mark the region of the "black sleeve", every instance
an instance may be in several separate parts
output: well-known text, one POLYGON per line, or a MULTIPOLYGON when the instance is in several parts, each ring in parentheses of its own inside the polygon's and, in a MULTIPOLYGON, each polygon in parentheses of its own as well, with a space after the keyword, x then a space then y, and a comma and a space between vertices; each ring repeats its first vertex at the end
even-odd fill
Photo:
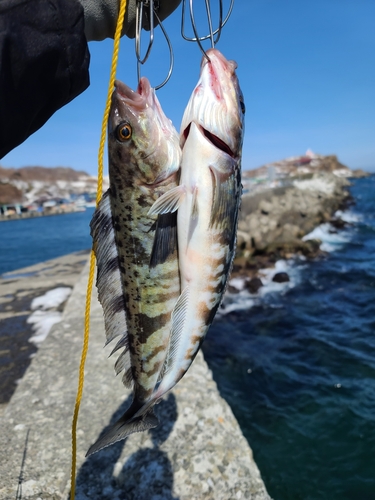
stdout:
POLYGON ((0 0, 0 159, 42 126, 52 115, 57 110, 73 99, 89 86, 89 54, 84 31, 83 9, 78 0, 0 0))

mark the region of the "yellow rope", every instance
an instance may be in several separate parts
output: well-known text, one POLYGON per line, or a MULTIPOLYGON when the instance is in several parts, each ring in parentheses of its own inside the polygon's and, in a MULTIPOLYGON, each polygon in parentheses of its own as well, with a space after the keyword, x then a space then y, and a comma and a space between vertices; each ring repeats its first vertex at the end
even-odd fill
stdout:
MULTIPOLYGON (((91 299, 95 268, 95 254, 91 250, 90 259, 90 264, 86 298, 84 336, 79 372, 78 386, 72 424, 72 452, 71 475, 71 485, 70 500, 75 500, 76 472, 76 464, 77 442, 76 435, 78 416, 83 391, 84 379, 84 368, 88 349, 90 325, 90 317, 91 299)), ((114 39, 114 46, 112 58, 106 105, 103 118, 100 143, 98 155, 98 175, 96 205, 97 207, 102 196, 103 184, 103 160, 107 125, 111 103, 111 99, 115 78, 119 52, 120 40, 126 8, 127 0, 120 0, 120 8, 116 28, 114 39)))

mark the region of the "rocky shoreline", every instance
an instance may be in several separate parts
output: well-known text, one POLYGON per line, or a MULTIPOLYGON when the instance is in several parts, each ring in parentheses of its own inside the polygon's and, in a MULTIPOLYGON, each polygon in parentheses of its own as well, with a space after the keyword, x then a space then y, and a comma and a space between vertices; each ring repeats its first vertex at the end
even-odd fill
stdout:
MULTIPOLYGON (((128 498, 144 498, 151 493, 157 498, 205 498, 210 499, 239 498, 268 499, 267 493, 249 447, 229 407, 220 397, 210 373, 200 353, 191 371, 160 407, 160 417, 167 423, 156 432, 138 435, 103 452, 102 458, 85 460, 84 452, 125 402, 126 396, 120 383, 116 387, 113 381, 113 361, 103 358, 103 317, 94 289, 92 315, 92 334, 87 368, 86 395, 81 412, 78 439, 79 455, 78 460, 77 499, 121 498, 125 491, 128 498), (129 477, 139 477, 142 481, 129 481, 129 477)), ((26 457, 22 480, 23 498, 37 499, 42 498, 69 499, 70 421, 75 397, 77 370, 83 326, 83 316, 87 277, 87 267, 82 273, 63 312, 62 321, 56 325, 22 372, 16 374, 20 379, 15 387, 15 372, 11 372, 12 382, 8 396, 0 409, 1 442, 3 450, 14 450, 10 456, 1 455, 0 468, 3 479, 0 497, 8 498, 17 494, 21 473, 22 456, 26 457)), ((347 225, 337 214, 337 210, 345 210, 353 201, 348 190, 350 171, 345 178, 328 170, 293 176, 277 187, 254 190, 243 196, 238 231, 238 246, 231 279, 240 278, 245 281, 245 288, 253 295, 263 286, 261 269, 274 268, 273 281, 284 282, 290 280, 286 272, 277 272, 277 261, 298 256, 309 259, 324 256, 319 240, 309 238, 309 234, 322 223, 330 223, 331 231, 338 231, 347 225)), ((78 255, 74 270, 69 256, 55 268, 56 263, 45 263, 39 271, 25 269, 18 277, 16 272, 4 279, 2 307, 3 319, 11 320, 17 312, 25 325, 31 299, 58 285, 73 286, 73 270, 76 281, 85 259, 78 255), (35 291, 25 282, 32 277, 35 291), (39 273, 41 281, 37 282, 35 272, 39 273)), ((235 292, 236 288, 229 283, 228 292, 235 292)))
MULTIPOLYGON (((255 192, 251 191, 243 195, 237 237, 237 250, 227 292, 237 294, 240 290, 233 284, 238 277, 241 283, 241 289, 245 289, 251 294, 257 294, 260 288, 265 284, 264 269, 272 269, 272 281, 280 283, 289 282, 289 277, 284 269, 281 273, 276 263, 281 260, 287 260, 296 257, 311 259, 323 257, 327 254, 321 249, 321 241, 308 235, 321 224, 329 223, 331 232, 339 231, 349 224, 336 215, 338 211, 347 209, 353 202, 348 189, 350 185, 350 177, 341 177, 331 172, 320 171, 300 179, 302 175, 293 175, 287 185, 271 188, 264 188, 255 192)), ((4 328, 9 328, 11 323, 16 325, 22 315, 22 323, 18 327, 21 332, 29 332, 31 327, 26 325, 27 315, 31 314, 29 305, 15 311, 12 304, 18 304, 17 286, 22 289, 27 288, 27 272, 25 278, 21 283, 6 279, 0 280, 4 292, 0 302, 0 320, 3 316, 4 328)), ((14 389, 15 380, 23 375, 11 371, 5 377, 2 386, 4 396, 14 389)), ((57 282, 61 285, 61 272, 53 267, 49 274, 56 272, 57 282)), ((6 343, 9 336, 4 329, 2 340, 2 344, 6 343)), ((23 366, 23 361, 13 366, 23 366)), ((14 336, 13 325, 10 329, 14 336)), ((222 308, 225 309, 225 300, 222 308)), ((26 338, 32 334, 27 333, 26 338)))
MULTIPOLYGON (((324 223, 330 223, 333 232, 344 228, 348 224, 335 213, 346 209, 354 202, 347 188, 351 185, 349 179, 345 177, 341 177, 329 172, 319 172, 301 180, 297 178, 286 186, 263 190, 255 194, 250 193, 243 196, 237 236, 237 251, 233 266, 232 278, 244 278, 246 282, 246 288, 252 293, 256 293, 262 284, 259 275, 260 269, 273 267, 279 259, 288 259, 298 256, 311 259, 326 255, 320 248, 321 240, 307 237, 315 228, 324 223)), ((275 281, 288 281, 288 276, 275 276, 275 281)))

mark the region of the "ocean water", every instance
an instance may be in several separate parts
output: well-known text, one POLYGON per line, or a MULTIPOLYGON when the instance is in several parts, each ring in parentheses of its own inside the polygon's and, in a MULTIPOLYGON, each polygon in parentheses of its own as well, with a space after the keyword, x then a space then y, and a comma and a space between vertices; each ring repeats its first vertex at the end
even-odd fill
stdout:
MULTIPOLYGON (((231 283, 239 289, 238 294, 228 294, 203 346, 204 355, 212 371, 220 392, 231 406, 251 447, 269 492, 275 500, 375 500, 375 184, 375 176, 354 181, 351 190, 357 204, 341 215, 349 223, 346 229, 337 233, 328 225, 322 225, 312 234, 323 240, 323 247, 327 253, 324 258, 311 262, 305 260, 279 261, 275 270, 264 270, 262 278, 265 285, 256 296, 243 289, 240 279, 231 283), (273 273, 287 271, 291 282, 279 284, 272 282, 273 273)), ((93 210, 81 213, 0 223, 0 274, 75 251, 90 248, 89 224, 93 210)))
MULTIPOLYGON (((204 353, 222 395, 230 404, 252 449, 269 493, 276 500, 368 500, 375 498, 375 176, 354 181, 351 191, 357 204, 341 216, 351 224, 343 231, 336 233, 327 225, 319 226, 312 235, 323 239, 323 248, 328 252, 325 258, 310 262, 299 260, 279 263, 279 270, 287 270, 292 280, 288 283, 265 286, 260 295, 253 297, 245 291, 227 297, 219 318, 212 327, 203 346, 204 353)), ((265 285, 269 285, 271 271, 267 271, 265 285)))
POLYGON ((74 252, 91 248, 92 242, 89 225, 94 211, 93 208, 86 211, 66 214, 0 222, 0 275, 5 273, 74 252))

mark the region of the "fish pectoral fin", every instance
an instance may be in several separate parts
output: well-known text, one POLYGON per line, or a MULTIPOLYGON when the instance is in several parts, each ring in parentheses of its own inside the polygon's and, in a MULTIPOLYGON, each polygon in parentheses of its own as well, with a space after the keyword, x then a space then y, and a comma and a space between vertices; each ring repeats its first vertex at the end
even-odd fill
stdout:
POLYGON ((186 194, 186 188, 184 185, 180 185, 173 188, 165 193, 156 200, 149 210, 148 215, 156 215, 169 213, 177 211, 183 200, 186 194))
POLYGON ((131 408, 100 438, 90 447, 86 455, 86 457, 103 449, 115 443, 124 439, 132 433, 141 432, 156 427, 159 423, 159 421, 154 413, 153 406, 149 410, 149 405, 146 405, 147 412, 138 416, 134 416, 128 419, 128 415, 132 408, 131 408))
POLYGON ((176 361, 176 357, 184 328, 186 320, 189 298, 189 286, 186 286, 177 301, 172 313, 172 322, 170 338, 167 354, 161 371, 159 377, 159 381, 172 369, 176 361))
POLYGON ((192 205, 191 212, 191 218, 193 219, 197 219, 198 217, 198 189, 196 186, 193 191, 192 205))
POLYGON ((151 268, 155 267, 159 264, 163 264, 168 258, 171 255, 177 250, 177 212, 170 213, 162 214, 158 216, 152 250, 151 254, 149 267, 151 268))
POLYGON ((236 189, 236 180, 234 175, 227 176, 227 173, 222 173, 213 166, 210 166, 213 188, 212 204, 211 208, 210 227, 221 225, 225 225, 233 229, 234 227, 239 201, 235 198, 240 198, 241 193, 239 189, 236 189))

